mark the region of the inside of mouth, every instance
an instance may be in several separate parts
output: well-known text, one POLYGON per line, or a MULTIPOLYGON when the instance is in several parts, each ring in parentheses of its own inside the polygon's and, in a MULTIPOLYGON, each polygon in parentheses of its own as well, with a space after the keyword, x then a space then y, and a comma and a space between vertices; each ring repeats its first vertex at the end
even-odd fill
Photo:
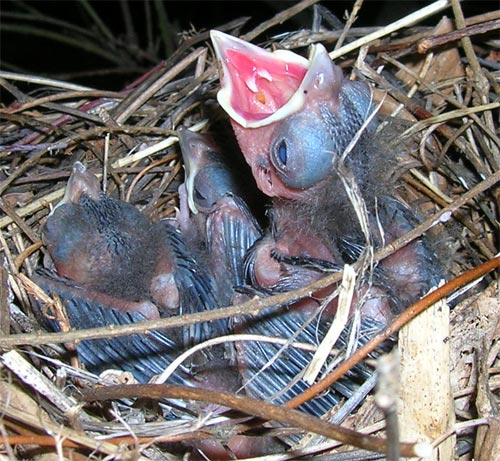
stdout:
POLYGON ((232 90, 231 95, 231 107, 247 121, 259 121, 274 113, 288 102, 299 87, 307 71, 306 67, 300 64, 283 60, 271 55, 251 55, 235 49, 226 50, 225 66, 231 81, 232 90))

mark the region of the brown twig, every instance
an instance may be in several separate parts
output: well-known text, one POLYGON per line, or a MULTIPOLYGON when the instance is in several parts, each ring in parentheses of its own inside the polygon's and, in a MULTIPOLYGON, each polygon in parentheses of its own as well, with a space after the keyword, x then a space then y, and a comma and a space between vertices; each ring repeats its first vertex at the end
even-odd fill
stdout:
MULTIPOLYGON (((25 344, 36 345, 55 343, 68 343, 85 339, 107 338, 145 332, 152 330, 175 328, 219 319, 244 315, 254 315, 266 308, 276 306, 284 305, 299 299, 303 299, 338 282, 342 277, 342 273, 336 273, 325 277, 310 285, 287 293, 281 293, 264 299, 253 299, 237 306, 233 306, 200 313, 178 316, 157 321, 141 322, 132 325, 107 327, 74 331, 65 333, 23 334, 12 335, 6 338, 0 337, 0 347, 10 348, 25 344)), ((500 170, 458 198, 446 207, 433 215, 414 229, 385 247, 374 255, 374 261, 378 261, 388 256, 417 238, 438 223, 450 218, 451 214, 489 188, 500 181, 500 170)))
POLYGON ((383 331, 375 336, 361 348, 356 351, 351 357, 323 379, 289 401, 284 405, 290 408, 295 408, 314 397, 328 388, 354 366, 365 358, 393 334, 423 311, 438 301, 445 298, 455 291, 464 286, 481 277, 500 266, 500 256, 486 262, 479 266, 468 271, 427 295, 407 309, 394 320, 392 324, 383 331))
POLYGON ((419 40, 416 44, 417 53, 423 54, 427 53, 430 49, 463 39, 462 38, 485 33, 500 28, 500 19, 497 19, 457 30, 442 34, 429 37, 419 40))
MULTIPOLYGON (((167 156, 159 160, 153 162, 149 165, 141 170, 132 181, 125 196, 125 201, 128 202, 130 201, 130 198, 135 187, 142 177, 146 176, 145 175, 161 165, 163 165, 170 162, 176 158, 176 155, 167 155, 167 156)), ((175 166, 173 169, 169 170, 171 173, 176 171, 175 166)), ((171 174, 172 177, 175 177, 175 174, 171 174)))
POLYGON ((9 216, 12 220, 25 234, 33 243, 37 243, 40 239, 34 232, 24 221, 16 212, 14 208, 9 205, 4 199, 0 199, 0 208, 5 214, 9 216))
MULTIPOLYGON (((30 117, 20 114, 12 114, 0 113, 0 120, 4 119, 21 126, 31 126, 48 135, 57 134, 70 138, 75 134, 64 128, 30 117)), ((47 153, 47 150, 42 150, 24 162, 6 179, 0 183, 0 196, 6 190, 13 181, 29 169, 38 164, 41 157, 47 153)), ((95 152, 95 147, 94 145, 83 143, 90 151, 95 152)))
MULTIPOLYGON (((168 435, 157 437, 122 436, 110 438, 106 438, 107 443, 118 446, 122 445, 133 446, 138 444, 142 445, 154 443, 162 443, 185 442, 189 440, 201 440, 211 438, 211 434, 199 432, 188 432, 190 433, 175 435, 168 435)), ((58 440, 54 437, 49 435, 43 435, 34 434, 30 435, 9 435, 3 438, 3 444, 7 444, 12 446, 17 445, 34 445, 50 447, 58 445, 68 448, 86 448, 86 446, 69 439, 58 440)))
POLYGON ((124 123, 134 112, 151 98, 167 83, 173 79, 195 61, 204 53, 206 53, 206 48, 198 48, 177 64, 171 68, 167 69, 162 69, 156 74, 151 75, 150 78, 136 88, 113 110, 113 116, 118 124, 124 123))
MULTIPOLYGON (((54 447, 60 443, 55 437, 44 435, 9 435, 2 438, 2 444, 7 444, 11 446, 20 445, 30 445, 45 446, 54 447)), ((62 441, 62 446, 69 448, 80 448, 83 446, 79 444, 67 439, 62 441)))
MULTIPOLYGON (((146 385, 110 386, 85 390, 83 396, 86 401, 103 400, 109 400, 140 397, 145 398, 161 399, 168 398, 177 399, 194 400, 226 406, 253 416, 294 426, 357 447, 381 453, 386 453, 386 443, 384 439, 374 437, 339 426, 331 424, 325 421, 298 411, 285 408, 248 397, 202 389, 163 385, 146 385)), ((402 456, 423 456, 422 451, 429 447, 418 444, 402 443, 400 447, 402 456)))
POLYGON ((31 245, 23 251, 16 257, 14 261, 15 267, 18 271, 19 270, 25 259, 32 255, 35 252, 40 249, 43 245, 42 241, 38 239, 38 241, 31 245))
POLYGON ((318 2, 320 0, 303 0, 298 3, 287 9, 280 12, 273 17, 269 20, 262 23, 255 28, 251 31, 241 36, 242 40, 251 41, 262 33, 275 25, 280 24, 284 22, 291 17, 295 15, 318 2))
MULTIPOLYGON (((480 103, 481 104, 486 104, 489 100, 488 96, 490 85, 482 69, 469 36, 464 36, 461 40, 463 48, 472 70, 473 76, 472 83, 476 89, 480 103)), ((452 7, 457 26, 461 29, 465 29, 465 20, 459 0, 451 0, 452 7)), ((500 149, 492 144, 491 149, 491 155, 494 162, 495 169, 500 168, 500 149)), ((495 125, 492 112, 486 112, 484 115, 486 121, 491 131, 495 132, 495 125)), ((498 139, 495 135, 492 139, 498 139)))
POLYGON ((27 101, 20 104, 14 104, 6 108, 0 109, 0 112, 9 113, 18 113, 39 106, 43 106, 48 103, 53 102, 72 100, 76 99, 101 98, 107 98, 120 99, 124 97, 123 93, 107 91, 90 90, 88 91, 70 91, 51 95, 27 101))
POLYGON ((8 273, 3 261, 0 265, 0 333, 3 335, 8 335, 10 332, 10 324, 9 295, 8 273))
POLYGON ((339 49, 342 46, 345 39, 353 24, 356 20, 359 12, 362 6, 364 0, 356 0, 355 4, 353 5, 352 10, 350 14, 339 38, 335 45, 335 50, 339 49))

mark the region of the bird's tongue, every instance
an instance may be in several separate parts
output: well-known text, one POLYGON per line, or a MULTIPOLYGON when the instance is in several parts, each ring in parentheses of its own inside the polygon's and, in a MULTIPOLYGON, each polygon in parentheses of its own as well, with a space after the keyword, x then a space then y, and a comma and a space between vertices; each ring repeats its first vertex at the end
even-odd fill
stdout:
POLYGON ((233 120, 245 127, 257 127, 271 122, 272 116, 287 105, 300 86, 308 69, 309 64, 307 60, 292 52, 283 50, 269 52, 247 42, 217 31, 212 31, 212 41, 221 66, 221 89, 218 95, 218 99, 220 104, 233 120))

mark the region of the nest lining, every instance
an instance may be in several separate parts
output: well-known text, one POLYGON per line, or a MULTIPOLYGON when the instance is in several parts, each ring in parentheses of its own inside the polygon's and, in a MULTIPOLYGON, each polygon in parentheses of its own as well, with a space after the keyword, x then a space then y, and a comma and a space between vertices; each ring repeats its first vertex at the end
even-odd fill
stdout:
MULTIPOLYGON (((186 37, 178 52, 121 92, 102 91, 33 76, 2 74, 4 86, 17 100, 0 110, 1 180, 1 241, 5 264, 2 269, 2 327, 4 332, 29 333, 38 331, 30 298, 37 290, 29 278, 41 264, 45 253, 40 241, 40 229, 51 207, 61 198, 73 163, 78 159, 106 179, 106 192, 136 205, 154 221, 173 215, 177 204, 177 188, 183 176, 175 128, 181 126, 231 135, 214 98, 218 83, 216 66, 204 33, 186 37), (19 89, 24 82, 35 83, 40 90, 27 95, 19 89)), ((444 245, 451 248, 449 271, 456 277, 498 254, 498 225, 500 145, 498 141, 498 70, 487 64, 497 51, 485 29, 494 30, 498 15, 466 19, 467 32, 457 36, 446 20, 430 30, 404 28, 390 36, 386 33, 367 47, 347 51, 339 46, 337 62, 357 79, 365 80, 374 86, 376 100, 383 100, 381 114, 405 120, 402 137, 412 151, 398 193, 421 210, 423 216, 440 217, 430 231, 445 236, 444 245)), ((170 456, 164 442, 199 437, 206 428, 195 418, 190 420, 180 409, 177 421, 153 421, 159 414, 135 409, 120 399, 96 409, 77 409, 80 398, 78 386, 93 387, 99 379, 57 358, 61 346, 48 346, 54 337, 41 335, 9 344, 7 335, 2 347, 14 350, 4 356, 4 366, 16 373, 16 378, 4 370, 3 401, 12 398, 15 405, 4 407, 3 424, 13 445, 16 436, 33 437, 17 446, 21 453, 33 453, 52 442, 43 438, 47 432, 64 447, 78 447, 82 454, 97 450, 101 456, 116 455, 117 437, 128 437, 129 446, 134 447, 132 434, 140 439, 136 448, 145 457, 170 456), (113 442, 97 442, 99 434, 114 437, 113 442), (38 403, 28 397, 34 388, 38 403), (77 431, 78 426, 86 428, 86 433, 77 431)), ((492 415, 499 402, 498 331, 498 294, 491 274, 476 289, 461 296, 461 303, 452 313, 451 370, 457 420, 463 424, 492 415), (489 408, 483 395, 492 392, 489 408)), ((366 34, 348 23, 345 30, 296 31, 270 40, 268 46, 292 49, 302 53, 310 43, 323 42, 330 50, 341 38, 350 46, 350 37, 366 34)), ((352 427, 363 427, 381 418, 372 416, 373 401, 368 397, 361 410, 351 416, 352 427)), ((262 33, 271 31, 279 17, 246 34, 245 38, 258 40, 262 33)), ((333 444, 311 436, 310 450, 333 449, 333 444)), ((210 430, 222 439, 228 434, 215 417, 210 430)), ((464 438, 464 444, 475 440, 477 451, 481 440, 488 440, 488 431, 478 431, 475 438, 464 438)), ((473 448, 461 446, 462 459, 469 459, 473 448)), ((58 343, 85 337, 65 335, 58 343)), ((253 306, 234 307, 233 315, 253 306)), ((298 12, 287 10, 287 21, 298 12)), ((493 442, 489 453, 498 455, 493 442)), ((228 31, 238 36, 238 26, 228 31)), ((296 422, 301 429, 313 429, 296 422)), ((407 393, 418 392, 418 385, 407 393)))

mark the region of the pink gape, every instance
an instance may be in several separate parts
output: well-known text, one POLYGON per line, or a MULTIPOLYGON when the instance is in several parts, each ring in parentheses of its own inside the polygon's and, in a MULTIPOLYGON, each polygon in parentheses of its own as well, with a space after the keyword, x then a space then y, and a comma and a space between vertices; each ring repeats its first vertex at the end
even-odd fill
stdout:
MULTIPOLYGON (((212 31, 211 36, 219 63, 221 88, 217 96, 219 103, 228 114, 242 152, 251 169, 258 187, 273 200, 270 229, 249 257, 248 272, 254 285, 269 291, 284 291, 306 285, 325 274, 317 268, 323 264, 325 270, 358 260, 370 247, 376 250, 393 241, 411 229, 416 221, 411 209, 392 196, 391 169, 397 160, 397 155, 378 143, 375 135, 376 117, 369 121, 374 111, 371 89, 366 83, 344 79, 341 69, 332 63, 325 48, 318 44, 312 46, 309 60, 289 51, 281 50, 270 52, 218 31, 212 31), (366 208, 367 229, 362 226, 352 200, 352 189, 357 191, 366 208)), ((441 273, 437 259, 423 239, 412 243, 380 263, 359 284, 355 301, 363 299, 360 306, 365 314, 386 322, 392 312, 402 310, 438 281, 441 273)), ((328 307, 334 314, 335 302, 328 307)))

